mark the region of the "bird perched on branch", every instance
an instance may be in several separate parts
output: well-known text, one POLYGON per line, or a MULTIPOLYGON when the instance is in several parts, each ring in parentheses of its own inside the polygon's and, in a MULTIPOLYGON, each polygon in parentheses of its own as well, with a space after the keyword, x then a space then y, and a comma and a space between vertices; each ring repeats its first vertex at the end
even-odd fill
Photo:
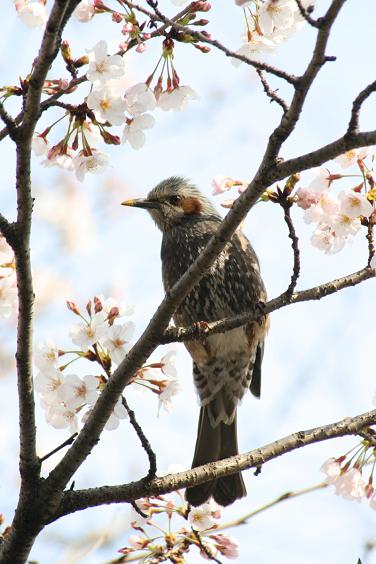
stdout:
MULTIPOLYGON (((193 360, 193 375, 201 406, 196 444, 192 468, 238 454, 236 417, 238 404, 249 387, 255 397, 260 397, 261 375, 261 365, 268 320, 264 317, 261 322, 256 322, 218 334, 210 335, 200 340, 186 342, 185 345, 193 360)), ((145 199, 127 200, 123 204, 148 210, 163 235, 161 251, 163 281, 165 290, 170 289, 188 269, 218 229, 222 219, 208 199, 188 180, 178 177, 171 177, 158 184, 145 199)), ((190 326, 198 322, 208 322, 231 317, 246 312, 256 312, 260 302, 266 301, 266 292, 261 276, 257 257, 247 238, 238 230, 215 261, 193 289, 184 299, 172 318, 178 326, 190 326)), ((206 502, 211 495, 219 505, 226 506, 246 495, 245 486, 240 472, 187 488, 186 499, 192 505, 196 506, 206 502)))

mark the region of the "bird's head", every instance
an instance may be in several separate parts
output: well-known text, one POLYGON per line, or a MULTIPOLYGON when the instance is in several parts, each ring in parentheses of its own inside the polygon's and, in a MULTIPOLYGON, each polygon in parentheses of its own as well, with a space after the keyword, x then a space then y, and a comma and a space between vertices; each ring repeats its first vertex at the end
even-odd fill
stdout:
POLYGON ((163 232, 174 226, 188 220, 195 220, 209 216, 214 216, 220 218, 219 214, 209 200, 192 184, 186 179, 179 177, 171 177, 164 180, 151 190, 145 199, 140 199, 128 200, 121 203, 124 205, 147 209, 158 226, 163 232))

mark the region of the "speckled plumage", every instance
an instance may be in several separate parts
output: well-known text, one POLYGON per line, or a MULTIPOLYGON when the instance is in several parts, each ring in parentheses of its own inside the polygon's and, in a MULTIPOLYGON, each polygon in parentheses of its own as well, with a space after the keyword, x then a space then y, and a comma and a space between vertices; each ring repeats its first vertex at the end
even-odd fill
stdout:
MULTIPOLYGON (((185 344, 193 359, 193 374, 201 405, 197 442, 192 467, 238 454, 236 430, 236 408, 248 387, 256 396, 260 395, 261 364, 267 323, 266 318, 263 323, 254 323, 220 334, 212 335, 199 342, 189 342, 185 344)), ((208 199, 186 180, 178 177, 172 177, 162 182, 151 191, 146 199, 148 210, 163 233, 161 252, 163 283, 167 291, 186 271, 204 248, 219 226, 221 218, 208 199)), ((208 322, 255 310, 259 303, 266 300, 266 292, 261 277, 257 257, 247 238, 239 230, 233 237, 208 271, 183 301, 173 316, 178 326, 189 326, 198 321, 208 322)), ((186 498, 194 506, 203 503, 212 495, 220 505, 227 505, 247 493, 240 473, 187 489, 186 498)))

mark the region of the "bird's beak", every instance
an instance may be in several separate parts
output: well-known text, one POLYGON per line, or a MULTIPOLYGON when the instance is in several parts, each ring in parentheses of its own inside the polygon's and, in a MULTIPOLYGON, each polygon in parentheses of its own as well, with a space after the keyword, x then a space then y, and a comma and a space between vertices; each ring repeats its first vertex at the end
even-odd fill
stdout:
POLYGON ((159 203, 155 201, 151 201, 146 199, 131 199, 122 202, 121 205, 127 206, 136 207, 147 209, 155 209, 159 208, 159 203))

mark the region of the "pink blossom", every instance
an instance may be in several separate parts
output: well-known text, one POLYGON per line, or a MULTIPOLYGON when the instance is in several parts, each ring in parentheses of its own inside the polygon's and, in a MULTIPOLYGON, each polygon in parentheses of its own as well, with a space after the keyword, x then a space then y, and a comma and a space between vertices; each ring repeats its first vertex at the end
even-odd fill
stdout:
POLYGON ((232 187, 236 185, 242 184, 242 182, 234 179, 230 177, 221 175, 218 175, 214 176, 211 183, 213 187, 212 195, 217 195, 222 193, 226 191, 232 187))
POLYGON ((359 161, 364 160, 368 153, 368 148, 362 148, 360 149, 354 149, 350 150, 343 154, 335 158, 334 161, 338 163, 342 168, 347 168, 359 161))
POLYGON ((161 392, 159 395, 159 404, 158 413, 162 406, 166 411, 170 411, 172 406, 172 400, 175 395, 181 390, 181 386, 177 379, 171 380, 165 380, 160 383, 161 387, 161 392))
POLYGON ((128 539, 128 543, 131 548, 140 550, 144 548, 150 543, 150 539, 144 538, 138 535, 130 535, 128 539))
POLYGON ((299 207, 305 210, 311 206, 317 204, 320 198, 320 194, 316 191, 305 188, 299 188, 295 195, 295 199, 299 207))
POLYGON ((32 148, 33 152, 36 156, 40 156, 45 154, 48 152, 49 148, 48 142, 46 138, 42 135, 35 133, 32 139, 32 148))
POLYGON ((48 15, 45 7, 43 3, 37 2, 31 3, 17 3, 16 8, 20 19, 23 23, 29 27, 44 27, 48 19, 48 15))
POLYGON ((139 42, 136 48, 136 52, 141 53, 143 53, 144 52, 146 48, 146 44, 143 42, 140 43, 139 42))
POLYGON ((166 353, 161 360, 161 365, 162 363, 161 369, 164 374, 172 378, 176 378, 177 374, 177 372, 175 364, 176 352, 175 350, 171 350, 166 353))
POLYGON ((211 529, 215 524, 214 518, 212 517, 212 513, 208 504, 204 504, 198 507, 193 507, 188 514, 188 520, 194 530, 201 531, 211 529))
POLYGON ((359 502, 361 501, 361 498, 365 496, 365 491, 366 485, 362 477, 361 472, 357 468, 353 467, 348 471, 344 473, 338 477, 334 484, 336 489, 336 495, 339 495, 349 500, 355 500, 359 502))
POLYGON ((98 396, 97 392, 98 380, 94 375, 87 375, 82 379, 74 374, 67 374, 65 377, 59 391, 59 396, 67 408, 74 410, 85 404, 93 405, 96 401, 98 396))
POLYGON ((82 0, 77 6, 74 11, 73 14, 76 18, 79 21, 85 23, 89 21, 93 18, 95 11, 94 5, 92 0, 82 0))
POLYGON ((320 225, 316 228, 311 237, 311 241, 312 245, 325 252, 325 254, 334 254, 340 251, 344 246, 346 241, 345 237, 338 236, 330 227, 329 225, 323 224, 318 224, 320 225))
POLYGON ((320 470, 325 473, 325 482, 328 484, 334 484, 339 476, 341 475, 341 467, 340 463, 336 459, 332 457, 325 461, 321 467, 320 470))
POLYGON ((198 94, 189 86, 180 86, 170 91, 166 91, 162 92, 158 100, 158 107, 165 111, 173 110, 180 111, 184 110, 189 100, 198 100, 199 98, 198 94))
POLYGON ((216 535, 211 535, 210 538, 214 539, 216 543, 216 546, 221 554, 226 557, 230 559, 234 559, 238 558, 239 554, 238 550, 239 546, 238 541, 234 537, 223 534, 218 534, 216 535))
POLYGON ((82 150, 73 160, 73 165, 75 170, 76 176, 79 181, 84 181, 86 173, 93 173, 98 174, 103 173, 109 164, 109 156, 105 152, 95 149, 91 149, 91 155, 86 155, 82 150))

